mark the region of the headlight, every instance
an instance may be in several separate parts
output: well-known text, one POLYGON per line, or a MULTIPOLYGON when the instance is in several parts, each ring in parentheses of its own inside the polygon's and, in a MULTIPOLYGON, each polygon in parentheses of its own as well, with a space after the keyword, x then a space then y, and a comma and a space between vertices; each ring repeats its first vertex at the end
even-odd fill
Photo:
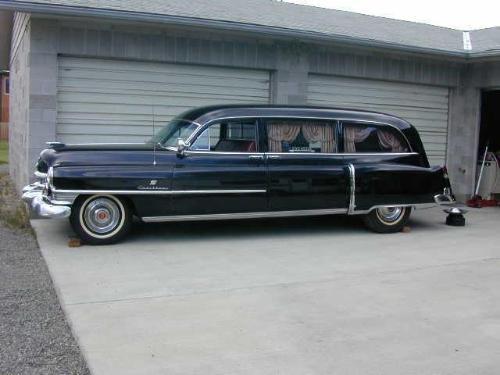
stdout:
POLYGON ((48 166, 46 162, 40 158, 39 158, 35 166, 35 170, 38 172, 47 174, 46 173, 48 172, 48 166))

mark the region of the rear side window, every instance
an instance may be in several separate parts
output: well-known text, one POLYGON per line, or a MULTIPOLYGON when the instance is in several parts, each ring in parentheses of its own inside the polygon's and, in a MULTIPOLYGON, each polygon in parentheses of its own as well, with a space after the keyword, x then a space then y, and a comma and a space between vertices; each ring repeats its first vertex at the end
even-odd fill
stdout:
POLYGON ((409 152, 409 148, 405 140, 399 131, 387 126, 375 126, 363 124, 357 124, 343 123, 344 153, 376 153, 380 152, 392 153, 409 152))
POLYGON ((284 153, 302 152, 311 153, 336 153, 336 148, 335 129, 336 123, 333 121, 301 119, 271 119, 266 121, 266 126, 269 152, 284 153))

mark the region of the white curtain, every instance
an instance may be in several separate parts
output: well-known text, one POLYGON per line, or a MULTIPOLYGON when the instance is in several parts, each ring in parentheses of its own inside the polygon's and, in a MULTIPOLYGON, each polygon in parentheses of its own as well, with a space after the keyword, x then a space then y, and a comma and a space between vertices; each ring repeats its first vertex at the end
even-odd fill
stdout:
POLYGON ((356 152, 356 144, 364 141, 374 132, 376 132, 378 138, 378 142, 380 146, 380 150, 372 150, 377 151, 383 150, 389 152, 407 152, 408 150, 402 139, 392 132, 382 129, 377 129, 373 127, 362 126, 353 126, 347 125, 344 127, 345 143, 345 152, 352 153, 356 152))
POLYGON ((301 130, 304 137, 309 143, 319 142, 321 146, 321 153, 333 153, 336 146, 333 127, 329 123, 309 121, 307 122, 301 123, 297 121, 270 121, 267 125, 269 152, 282 152, 282 142, 287 142, 292 143, 297 137, 301 130))
POLYGON ((345 149, 344 151, 348 153, 352 153, 356 152, 356 148, 355 144, 366 140, 373 130, 373 128, 357 126, 353 126, 346 125, 344 128, 344 135, 345 139, 344 141, 345 149))
POLYGON ((295 122, 277 121, 272 121, 267 124, 268 141, 269 151, 272 152, 282 152, 282 142, 293 142, 296 138, 300 132, 301 128, 300 124, 295 122))
POLYGON ((301 125, 302 133, 307 141, 311 143, 315 142, 319 142, 321 146, 321 153, 333 153, 335 150, 335 140, 333 127, 328 123, 316 122, 308 122, 301 125))
POLYGON ((391 132, 385 130, 379 129, 377 132, 379 143, 384 149, 391 150, 388 152, 407 152, 408 150, 406 146, 402 143, 401 139, 391 132))

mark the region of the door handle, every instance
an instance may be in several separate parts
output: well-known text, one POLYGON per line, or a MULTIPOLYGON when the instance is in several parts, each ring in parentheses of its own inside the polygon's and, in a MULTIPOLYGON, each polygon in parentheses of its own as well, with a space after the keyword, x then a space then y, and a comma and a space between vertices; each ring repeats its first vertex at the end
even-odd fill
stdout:
POLYGON ((252 160, 262 160, 264 159, 263 155, 250 155, 248 158, 252 160))
POLYGON ((276 160, 282 158, 278 155, 269 155, 268 158, 271 159, 276 160))

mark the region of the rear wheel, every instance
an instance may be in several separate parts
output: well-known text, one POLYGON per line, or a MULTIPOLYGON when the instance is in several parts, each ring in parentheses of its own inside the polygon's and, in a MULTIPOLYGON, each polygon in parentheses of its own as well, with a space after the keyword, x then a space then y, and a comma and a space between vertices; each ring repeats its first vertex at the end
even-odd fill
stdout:
POLYGON ((363 218, 366 226, 370 229, 378 233, 393 233, 401 231, 408 221, 411 213, 411 207, 382 207, 373 210, 363 218))
POLYGON ((132 214, 127 202, 117 197, 110 195, 96 195, 92 196, 79 197, 74 203, 71 211, 70 222, 75 232, 84 242, 94 245, 102 245, 114 243, 120 240, 127 234, 130 229, 132 218, 132 214))

